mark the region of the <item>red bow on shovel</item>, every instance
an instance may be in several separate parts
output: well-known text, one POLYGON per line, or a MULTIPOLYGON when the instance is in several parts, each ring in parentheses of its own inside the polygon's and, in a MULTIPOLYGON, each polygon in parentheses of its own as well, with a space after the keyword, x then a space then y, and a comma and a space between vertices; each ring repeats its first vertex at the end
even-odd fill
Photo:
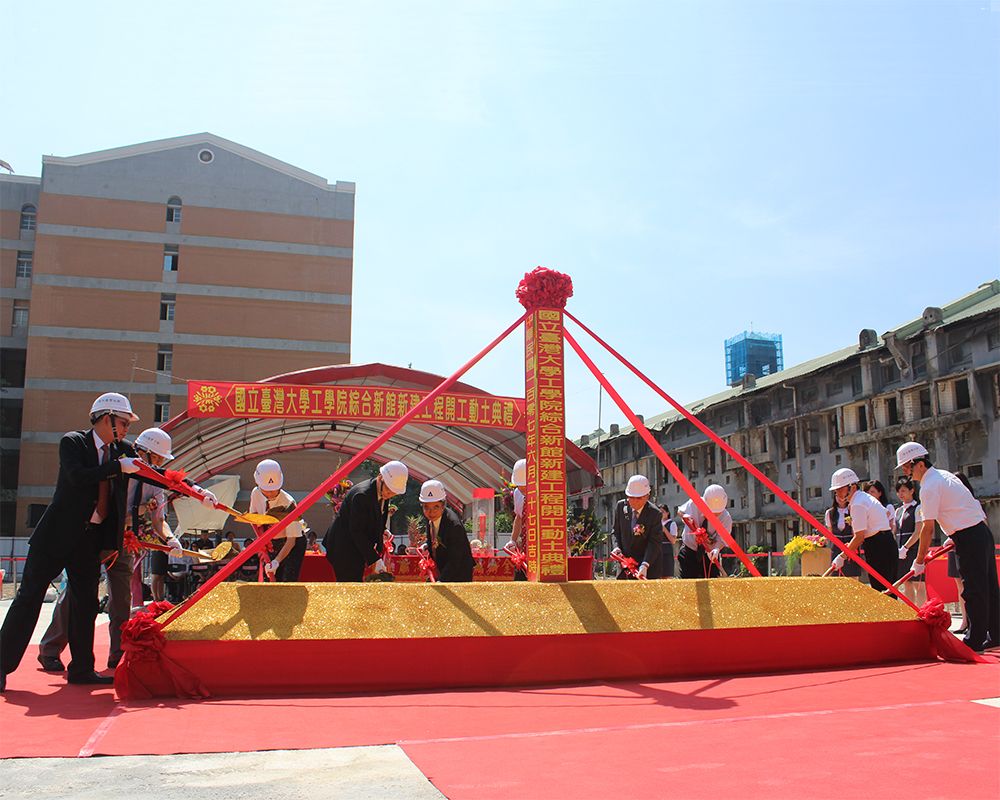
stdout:
POLYGON ((408 555, 415 555, 419 557, 418 566, 423 575, 431 582, 436 582, 435 572, 436 564, 429 554, 425 543, 418 548, 408 547, 407 550, 408 555))
POLYGON ((522 551, 512 542, 509 542, 502 548, 509 556, 516 571, 520 571, 527 572, 527 555, 522 551))
POLYGON ((645 576, 640 574, 637 568, 638 564, 635 559, 612 552, 609 557, 618 563, 627 574, 638 580, 646 580, 645 576))

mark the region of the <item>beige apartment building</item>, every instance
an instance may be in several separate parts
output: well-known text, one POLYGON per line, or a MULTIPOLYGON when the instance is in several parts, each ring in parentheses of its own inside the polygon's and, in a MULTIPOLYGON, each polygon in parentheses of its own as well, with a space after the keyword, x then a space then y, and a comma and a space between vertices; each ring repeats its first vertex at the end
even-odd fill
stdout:
MULTIPOLYGON (((186 379, 255 380, 299 369, 350 361, 354 214, 354 183, 328 180, 213 134, 197 134, 69 157, 43 157, 40 178, 0 175, 0 330, 2 336, 0 537, 27 536, 53 493, 58 466, 57 444, 63 432, 88 426, 89 405, 98 394, 111 390, 127 393, 141 419, 130 433, 167 420, 186 408, 186 379)), ((308 491, 333 470, 321 451, 283 456, 288 488, 308 491)), ((245 489, 253 467, 243 468, 245 489)))

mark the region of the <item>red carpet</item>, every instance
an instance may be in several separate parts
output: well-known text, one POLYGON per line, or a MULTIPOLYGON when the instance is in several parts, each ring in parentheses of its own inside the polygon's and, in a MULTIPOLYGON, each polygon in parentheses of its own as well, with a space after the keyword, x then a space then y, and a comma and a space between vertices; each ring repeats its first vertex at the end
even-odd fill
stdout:
POLYGON ((1000 710, 967 701, 1000 696, 1000 658, 992 654, 988 665, 919 664, 820 672, 645 683, 625 683, 516 689, 193 702, 173 700, 116 707, 110 690, 67 686, 62 677, 36 671, 32 647, 0 702, 0 755, 5 757, 148 754, 244 751, 398 743, 443 793, 451 798, 605 797, 615 795, 642 797, 829 797, 888 796, 903 790, 921 797, 1000 797, 1000 710), (953 786, 960 773, 961 791, 953 786))

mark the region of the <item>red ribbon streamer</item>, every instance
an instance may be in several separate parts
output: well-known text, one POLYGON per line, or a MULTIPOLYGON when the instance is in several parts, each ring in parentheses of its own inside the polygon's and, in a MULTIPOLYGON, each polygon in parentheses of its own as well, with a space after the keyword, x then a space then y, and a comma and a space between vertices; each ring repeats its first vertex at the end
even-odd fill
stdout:
POLYGON ((640 435, 646 442, 707 520, 711 521, 716 531, 739 558, 752 576, 761 577, 758 570, 711 510, 697 491, 655 438, 633 412, 568 331, 564 330, 564 338, 594 375, 640 435))
MULTIPOLYGON (((671 396, 654 383, 606 342, 574 316, 568 310, 565 315, 574 322, 634 374, 675 409, 679 413, 770 489, 816 530, 824 535, 853 561, 915 611, 920 611, 915 604, 897 589, 893 588, 887 581, 841 541, 833 536, 831 532, 762 472, 671 396)), ((751 574, 760 577, 759 572, 754 568, 750 567, 751 574)), ((641 433, 644 428, 637 426, 641 433)))
POLYGON ((451 386, 522 324, 527 316, 526 312, 487 346, 452 375, 441 383, 368 445, 345 463, 303 499, 295 508, 295 514, 289 514, 262 534, 259 538, 206 581, 189 599, 171 613, 171 620, 179 618, 250 558, 261 551, 271 539, 304 513, 342 479, 348 475, 366 459, 451 386))

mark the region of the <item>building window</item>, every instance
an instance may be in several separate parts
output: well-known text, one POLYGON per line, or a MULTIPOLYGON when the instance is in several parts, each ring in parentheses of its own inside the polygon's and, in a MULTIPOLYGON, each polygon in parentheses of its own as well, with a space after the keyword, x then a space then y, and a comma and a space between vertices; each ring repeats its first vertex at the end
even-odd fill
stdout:
POLYGON ((843 382, 840 380, 827 383, 826 388, 826 396, 831 397, 840 394, 843 390, 843 382))
POLYGON ((815 499, 823 497, 823 490, 819 487, 807 487, 807 499, 815 499))
POLYGON ((857 428, 858 432, 864 432, 868 431, 868 419, 866 405, 860 405, 856 407, 857 419, 857 428))
POLYGON ((896 425, 900 424, 900 420, 898 410, 898 406, 896 397, 890 397, 885 400, 887 423, 889 425, 896 425))
POLYGON ((913 342, 911 354, 911 361, 914 377, 921 377, 926 375, 926 355, 923 341, 913 342))
POLYGON ((832 413, 828 419, 828 429, 830 450, 840 448, 840 443, 839 438, 840 434, 839 429, 839 425, 836 413, 832 413))
POLYGON ((178 223, 181 221, 182 205, 181 198, 174 196, 168 199, 166 213, 166 221, 169 223, 178 223))
POLYGON ((20 231, 32 231, 36 230, 36 223, 37 211, 35 206, 31 204, 26 204, 21 208, 20 221, 20 231))
POLYGON ((962 471, 968 479, 979 479, 983 477, 983 468, 981 463, 976 464, 971 464, 963 466, 962 471))
POLYGON ((987 334, 987 346, 989 350, 994 350, 1000 348, 1000 330, 990 330, 987 334))
POLYGON ((154 406, 154 421, 158 424, 167 422, 170 418, 170 401, 168 396, 164 395, 156 395, 154 406))
POLYGON ((851 375, 852 390, 854 397, 863 394, 863 380, 860 372, 856 372, 851 375))
POLYGON ((807 454, 816 454, 821 452, 820 433, 820 429, 817 420, 813 418, 806 421, 805 434, 805 445, 807 454))
POLYGON ((966 364, 971 361, 971 353, 968 344, 968 340, 963 333, 959 332, 949 336, 948 344, 949 348, 949 361, 952 366, 957 366, 966 364))
POLYGON ((790 425, 783 428, 783 446, 785 459, 790 459, 796 457, 796 438, 794 425, 790 425))
POLYGON ((715 474, 716 470, 715 463, 715 446, 710 445, 706 448, 704 461, 705 465, 705 471, 706 475, 710 475, 715 474))
POLYGON ((894 361, 891 361, 881 366, 881 377, 883 386, 890 385, 899 381, 901 376, 898 367, 894 361))
POLYGON ((971 401, 968 380, 964 378, 954 381, 955 406, 956 410, 963 409, 967 409, 971 407, 971 401))
POLYGON ((173 321, 175 317, 175 300, 161 299, 160 310, 160 321, 173 321))
POLYGON ((763 502, 766 504, 774 503, 776 501, 776 497, 774 493, 766 492, 763 495, 763 502))
POLYGON ((157 357, 157 371, 170 373, 172 370, 172 349, 168 347, 162 347, 158 350, 157 357))
POLYGON ((818 387, 814 385, 809 385, 803 389, 801 396, 802 403, 809 403, 818 399, 819 392, 818 391, 818 387))
POLYGON ((29 251, 18 251, 16 259, 16 278, 30 278, 33 270, 33 253, 29 251))
POLYGON ((176 245, 165 245, 163 257, 163 270, 166 272, 177 272, 179 264, 179 247, 176 245))
POLYGON ((919 390, 919 418, 921 419, 930 418, 932 410, 931 401, 931 392, 929 387, 919 390))
POLYGON ((15 304, 12 310, 12 329, 16 331, 25 331, 28 326, 28 318, 29 310, 27 305, 19 304, 15 304))

